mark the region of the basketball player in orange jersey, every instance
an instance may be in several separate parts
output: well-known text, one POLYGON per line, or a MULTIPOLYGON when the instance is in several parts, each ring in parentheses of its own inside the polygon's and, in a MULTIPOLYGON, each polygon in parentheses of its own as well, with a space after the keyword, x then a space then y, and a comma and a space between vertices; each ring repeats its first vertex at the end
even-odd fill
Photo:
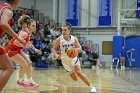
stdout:
POLYGON ((74 80, 76 81, 78 77, 90 88, 91 93, 95 93, 96 91, 95 87, 93 87, 93 86, 90 82, 87 77, 81 70, 80 62, 78 58, 78 57, 73 58, 69 58, 66 53, 66 49, 70 47, 74 47, 78 50, 76 51, 82 51, 81 45, 80 44, 77 38, 71 35, 70 36, 71 26, 68 22, 67 24, 62 27, 62 35, 57 38, 52 49, 52 51, 57 59, 61 59, 62 61, 63 66, 69 73, 70 71, 70 77, 74 80), (58 47, 60 47, 61 53, 61 55, 58 55, 56 51, 58 47))
MULTIPOLYGON (((22 46, 22 44, 24 45, 26 44, 25 40, 21 39, 23 38, 18 37, 18 36, 12 29, 8 23, 12 18, 13 13, 12 10, 16 10, 19 4, 19 0, 4 0, 7 2, 3 4, 0 4, 0 39, 5 32, 11 36, 16 38, 21 44, 22 46)), ((13 66, 8 57, 5 51, 2 47, 1 45, 0 47, 0 67, 2 70, 0 72, 1 72, 0 75, 0 92, 2 91, 4 87, 7 83, 14 70, 13 66)))
POLYGON ((19 81, 18 79, 17 84, 22 86, 25 87, 35 87, 33 88, 39 87, 39 84, 35 83, 32 78, 31 67, 32 67, 31 64, 32 63, 28 57, 22 50, 24 48, 32 48, 36 53, 41 54, 42 54, 42 52, 34 47, 31 43, 30 41, 30 37, 32 33, 32 32, 36 31, 36 21, 32 19, 30 19, 30 17, 26 15, 22 15, 24 16, 20 16, 22 17, 18 19, 20 20, 18 21, 20 25, 20 26, 24 27, 23 26, 27 28, 24 28, 18 33, 19 37, 23 38, 26 42, 27 44, 24 46, 20 44, 16 38, 12 38, 9 42, 6 48, 6 53, 7 51, 8 55, 12 61, 13 61, 21 66, 21 68, 19 72, 19 81), (25 73, 26 73, 28 81, 26 82, 24 81, 24 77, 25 73))

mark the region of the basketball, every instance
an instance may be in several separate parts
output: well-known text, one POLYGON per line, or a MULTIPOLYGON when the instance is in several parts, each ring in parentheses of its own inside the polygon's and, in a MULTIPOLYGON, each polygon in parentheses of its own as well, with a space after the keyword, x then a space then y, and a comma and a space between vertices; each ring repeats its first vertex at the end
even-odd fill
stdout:
POLYGON ((67 56, 71 58, 75 58, 78 54, 78 50, 77 52, 76 48, 71 47, 67 49, 66 52, 67 56))

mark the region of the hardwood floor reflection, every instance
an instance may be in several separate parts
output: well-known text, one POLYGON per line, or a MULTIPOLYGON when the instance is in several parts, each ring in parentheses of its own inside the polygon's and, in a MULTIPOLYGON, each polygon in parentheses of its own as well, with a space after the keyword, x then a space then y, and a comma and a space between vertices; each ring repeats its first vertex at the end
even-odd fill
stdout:
MULTIPOLYGON (((14 74, 12 76, 7 85, 2 93, 90 93, 89 89, 80 79, 77 81, 76 82, 71 79, 68 74, 64 69, 46 69, 42 70, 34 70, 33 73, 33 80, 42 85, 38 88, 24 88, 16 84, 16 82, 18 74, 18 70, 15 70, 14 74)), ((95 93, 139 93, 140 89, 138 88, 140 84, 140 75, 138 70, 133 70, 127 69, 124 71, 113 69, 114 70, 109 69, 111 68, 103 69, 104 68, 96 70, 86 69, 82 69, 83 71, 88 77, 93 84, 97 89, 97 92, 95 93)))

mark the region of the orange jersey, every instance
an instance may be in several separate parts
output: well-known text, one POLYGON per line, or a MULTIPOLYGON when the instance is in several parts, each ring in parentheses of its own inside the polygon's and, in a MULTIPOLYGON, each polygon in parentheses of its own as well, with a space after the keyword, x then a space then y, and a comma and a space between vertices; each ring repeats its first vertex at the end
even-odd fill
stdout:
MULTIPOLYGON (((2 11, 4 8, 8 8, 11 9, 11 6, 9 4, 5 3, 0 5, 0 11, 2 15, 2 11)), ((1 36, 5 33, 4 32, 0 26, 0 37, 3 37, 1 36)), ((1 16, 0 19, 1 21, 1 16)))
MULTIPOLYGON (((9 42, 6 48, 6 52, 7 52, 9 57, 11 57, 17 54, 17 53, 21 53, 19 52, 21 51, 23 47, 19 47, 14 44, 14 41, 17 39, 13 38, 9 41, 9 42)), ((23 29, 18 33, 18 35, 22 32, 24 31, 25 32, 29 35, 25 38, 23 39, 27 42, 30 41, 30 35, 32 34, 29 33, 27 28, 23 29)))
MULTIPOLYGON (((1 4, 0 7, 0 16, 2 14, 2 10, 5 8, 11 8, 11 6, 9 4, 5 3, 3 4, 1 4)), ((0 46, 0 55, 5 54, 6 53, 2 46, 0 46)), ((0 26, 0 39, 4 33, 4 32, 0 26)), ((1 16, 0 19, 1 21, 1 16)))

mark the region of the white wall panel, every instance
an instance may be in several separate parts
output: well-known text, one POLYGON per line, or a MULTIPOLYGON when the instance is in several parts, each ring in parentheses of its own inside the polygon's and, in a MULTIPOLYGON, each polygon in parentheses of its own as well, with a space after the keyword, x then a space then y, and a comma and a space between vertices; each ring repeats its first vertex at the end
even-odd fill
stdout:
POLYGON ((31 9, 31 6, 34 6, 34 0, 20 0, 20 7, 28 8, 31 9))
POLYGON ((58 0, 60 1, 59 4, 59 23, 65 24, 66 14, 66 0, 58 0))
POLYGON ((113 37, 113 35, 84 35, 82 36, 86 37, 87 40, 92 40, 93 42, 93 44, 99 44, 99 57, 101 62, 105 62, 106 66, 111 66, 112 59, 112 55, 102 55, 102 42, 105 41, 112 41, 113 37))
POLYGON ((87 26, 88 26, 88 15, 89 11, 88 8, 88 4, 89 0, 79 0, 81 1, 80 4, 81 4, 80 9, 80 26, 84 27, 87 26))
POLYGON ((89 21, 91 27, 96 27, 97 26, 98 16, 98 0, 90 0, 90 17, 89 15, 90 19, 90 23, 89 21))
POLYGON ((44 13, 44 16, 50 16, 48 17, 53 18, 53 0, 36 0, 36 9, 39 10, 40 13, 44 13))

